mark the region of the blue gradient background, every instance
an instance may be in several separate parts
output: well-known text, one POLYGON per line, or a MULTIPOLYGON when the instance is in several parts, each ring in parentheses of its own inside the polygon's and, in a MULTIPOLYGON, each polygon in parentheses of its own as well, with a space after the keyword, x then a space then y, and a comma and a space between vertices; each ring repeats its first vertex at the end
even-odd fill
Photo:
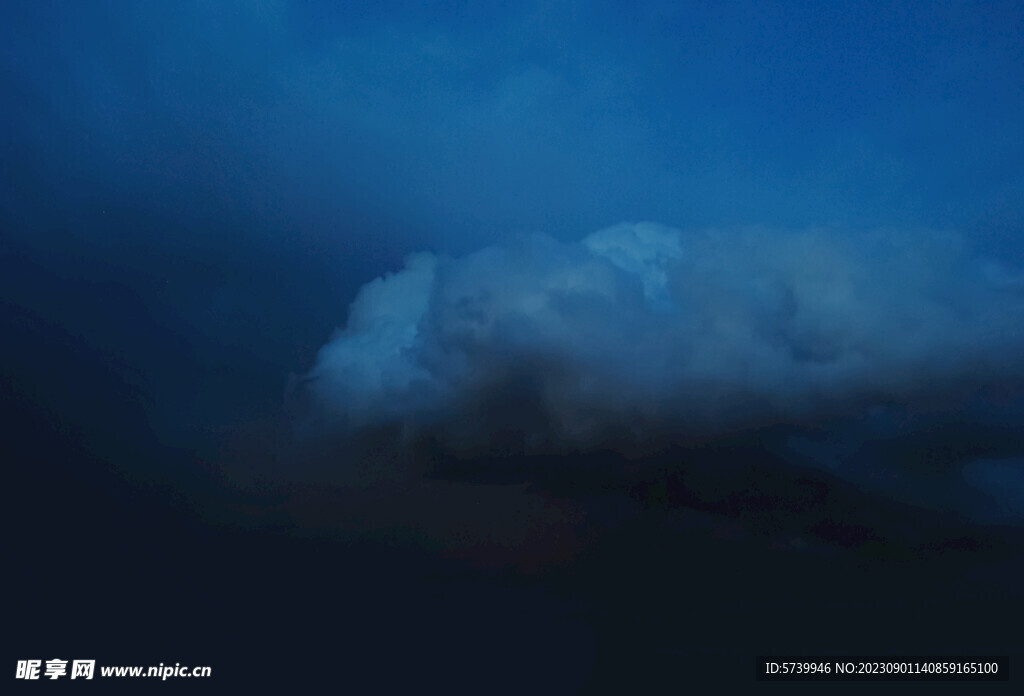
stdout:
POLYGON ((648 465, 601 451, 590 468, 571 456, 542 461, 447 460, 443 440, 412 453, 384 451, 376 438, 294 448, 291 394, 363 286, 423 249, 459 258, 487 246, 514 246, 538 232, 566 245, 621 221, 653 220, 683 230, 743 227, 957 232, 978 253, 1019 269, 1024 259, 1024 6, 1015 2, 727 2, 404 3, 266 2, 6 2, 0 9, 0 375, 16 593, 16 659, 105 657, 108 664, 209 663, 227 687, 257 684, 254 665, 273 663, 262 683, 325 684, 307 662, 326 658, 348 670, 334 685, 445 685, 448 691, 653 689, 687 670, 748 672, 749 655, 786 652, 1024 653, 1009 616, 1021 616, 1019 515, 1022 393, 954 393, 938 419, 898 404, 793 436, 814 466, 774 450, 754 433, 729 433, 695 451, 659 443, 664 456, 648 465), (73 619, 53 603, 168 602, 168 617, 116 615, 103 630, 73 619), (864 479, 832 475, 822 462, 872 461, 864 479), (359 485, 336 477, 340 450, 364 463, 359 485), (957 516, 975 504, 979 490, 994 496, 987 514, 957 516), (324 625, 353 627, 337 644, 319 637, 324 625), (927 478, 932 465, 972 485, 927 478), (405 663, 415 676, 406 683, 388 670, 405 663), (767 502, 736 494, 761 485, 767 502))

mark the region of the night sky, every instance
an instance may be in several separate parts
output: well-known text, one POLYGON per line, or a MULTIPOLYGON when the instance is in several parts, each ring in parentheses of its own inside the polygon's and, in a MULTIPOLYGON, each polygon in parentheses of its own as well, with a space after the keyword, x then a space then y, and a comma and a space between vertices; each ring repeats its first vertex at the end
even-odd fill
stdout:
MULTIPOLYGON (((308 0, 14 2, 0 6, 0 400, 7 499, 7 660, 96 658, 103 665, 210 664, 214 680, 175 683, 225 693, 596 693, 775 692, 753 680, 755 655, 1010 655, 1016 675, 1024 665, 1024 4, 1012 2, 731 2, 399 3, 308 0)), ((899 692, 946 693, 945 684, 897 685, 899 692)))

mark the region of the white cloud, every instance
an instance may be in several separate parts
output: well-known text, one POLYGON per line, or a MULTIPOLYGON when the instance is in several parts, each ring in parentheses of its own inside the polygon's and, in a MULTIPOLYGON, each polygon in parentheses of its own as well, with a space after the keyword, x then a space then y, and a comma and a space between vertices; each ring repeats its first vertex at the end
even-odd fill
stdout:
POLYGON ((353 304, 347 326, 320 352, 310 389, 341 428, 388 423, 443 431, 452 443, 479 444, 498 434, 533 447, 587 447, 607 440, 610 433, 630 432, 633 439, 679 437, 856 412, 872 404, 902 402, 1024 378, 1024 302, 1019 273, 975 256, 958 235, 927 232, 840 233, 834 230, 781 231, 759 229, 686 233, 652 223, 618 225, 568 245, 540 235, 507 247, 490 247, 456 260, 423 254, 410 257, 404 270, 366 284, 353 304))

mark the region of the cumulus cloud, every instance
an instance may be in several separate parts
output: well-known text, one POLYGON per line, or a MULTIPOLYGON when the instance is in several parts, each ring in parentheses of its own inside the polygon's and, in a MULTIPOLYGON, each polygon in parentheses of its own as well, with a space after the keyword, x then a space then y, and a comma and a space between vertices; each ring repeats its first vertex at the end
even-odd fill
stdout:
POLYGON ((451 448, 512 446, 521 452, 643 448, 645 442, 677 441, 778 424, 803 424, 887 405, 966 397, 984 388, 1021 384, 1024 369, 1024 275, 993 260, 977 257, 963 238, 953 233, 891 231, 856 233, 827 229, 792 231, 758 229, 686 232, 653 223, 623 224, 594 233, 578 243, 562 243, 540 235, 456 258, 424 253, 409 256, 403 269, 365 284, 352 304, 346 325, 321 350, 306 384, 319 415, 327 425, 349 432, 376 426, 399 426, 404 433, 440 435, 451 448))

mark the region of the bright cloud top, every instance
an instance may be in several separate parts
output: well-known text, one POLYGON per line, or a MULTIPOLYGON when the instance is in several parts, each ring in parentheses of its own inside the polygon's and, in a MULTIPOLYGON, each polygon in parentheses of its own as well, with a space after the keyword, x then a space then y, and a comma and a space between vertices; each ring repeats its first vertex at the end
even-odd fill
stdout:
POLYGON ((521 443, 526 450, 550 447, 587 447, 669 433, 679 437, 851 412, 872 405, 963 393, 1024 378, 1024 277, 992 260, 975 257, 961 236, 943 233, 742 230, 684 232, 653 223, 621 224, 567 245, 541 235, 454 259, 422 252, 408 258, 404 269, 364 285, 353 303, 346 326, 320 351, 309 385, 328 422, 350 429, 391 423, 418 430, 440 430, 456 444, 479 445, 495 438, 521 443))

